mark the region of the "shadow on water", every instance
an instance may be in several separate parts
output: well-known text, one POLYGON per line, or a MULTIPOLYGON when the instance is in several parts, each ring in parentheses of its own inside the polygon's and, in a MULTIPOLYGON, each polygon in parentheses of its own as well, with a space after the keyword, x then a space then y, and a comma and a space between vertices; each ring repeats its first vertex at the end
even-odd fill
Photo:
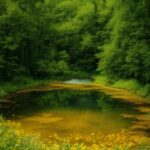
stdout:
POLYGON ((49 91, 41 91, 36 92, 36 91, 25 93, 21 93, 15 94, 11 97, 11 101, 16 102, 10 106, 12 107, 4 110, 6 111, 2 113, 4 114, 11 117, 11 115, 17 114, 30 113, 36 113, 40 111, 43 111, 53 109, 68 108, 80 110, 93 110, 102 112, 117 113, 118 115, 124 113, 130 113, 135 114, 139 112, 135 110, 134 109, 134 105, 129 104, 125 102, 116 100, 105 94, 101 92, 95 91, 87 91, 67 90, 53 90, 49 91))

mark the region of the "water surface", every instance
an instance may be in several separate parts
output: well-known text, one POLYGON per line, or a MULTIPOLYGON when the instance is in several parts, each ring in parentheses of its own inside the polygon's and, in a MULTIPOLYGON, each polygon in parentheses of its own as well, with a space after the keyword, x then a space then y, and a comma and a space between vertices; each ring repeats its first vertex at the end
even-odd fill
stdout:
POLYGON ((117 133, 124 129, 130 128, 132 120, 125 119, 120 115, 123 113, 132 111, 131 108, 126 105, 111 99, 112 98, 104 94, 99 92, 89 91, 88 92, 84 91, 60 90, 53 90, 48 92, 37 92, 25 93, 17 95, 13 98, 18 102, 18 107, 13 110, 16 114, 14 120, 22 124, 22 127, 26 133, 40 133, 44 140, 52 140, 53 135, 57 135, 62 138, 66 138, 71 136, 75 137, 78 135, 87 137, 89 135, 96 134, 100 133, 107 134, 117 133))

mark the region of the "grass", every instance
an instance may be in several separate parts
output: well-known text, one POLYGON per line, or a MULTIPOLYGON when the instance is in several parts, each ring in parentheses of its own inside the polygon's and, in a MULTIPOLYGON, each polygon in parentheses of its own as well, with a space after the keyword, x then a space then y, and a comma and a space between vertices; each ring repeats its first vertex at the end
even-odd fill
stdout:
POLYGON ((50 80, 35 80, 31 78, 23 78, 20 80, 14 80, 10 82, 5 82, 0 84, 0 97, 4 97, 5 96, 9 93, 14 92, 19 89, 24 88, 25 88, 38 85, 41 84, 48 83, 52 81, 50 80))
POLYGON ((110 79, 105 76, 96 76, 98 77, 94 77, 95 82, 98 83, 109 85, 113 87, 118 88, 125 89, 134 93, 140 96, 146 97, 146 98, 150 99, 150 84, 143 85, 138 82, 138 81, 133 79, 127 80, 117 79, 119 80, 114 80, 110 79))

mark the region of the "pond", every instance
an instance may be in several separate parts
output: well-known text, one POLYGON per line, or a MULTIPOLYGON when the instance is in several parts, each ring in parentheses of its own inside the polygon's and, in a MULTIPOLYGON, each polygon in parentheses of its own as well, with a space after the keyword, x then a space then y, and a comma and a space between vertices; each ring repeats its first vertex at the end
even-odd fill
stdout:
MULTIPOLYGON (((117 100, 113 100, 110 96, 108 96, 101 92, 93 91, 64 90, 59 90, 55 90, 47 91, 23 93, 17 94, 12 97, 12 100, 16 102, 10 111, 10 108, 7 113, 9 112, 9 117, 13 120, 21 124, 25 132, 30 133, 40 133, 43 140, 47 141, 52 140, 56 141, 60 138, 62 139, 80 137, 88 137, 88 135, 102 134, 113 134, 118 133, 125 129, 128 129, 132 124, 133 120, 125 119, 120 115, 126 113, 130 113, 134 114, 138 112, 133 111, 133 107, 125 103, 118 102, 117 100)), ((85 143, 85 140, 81 141, 85 143)))

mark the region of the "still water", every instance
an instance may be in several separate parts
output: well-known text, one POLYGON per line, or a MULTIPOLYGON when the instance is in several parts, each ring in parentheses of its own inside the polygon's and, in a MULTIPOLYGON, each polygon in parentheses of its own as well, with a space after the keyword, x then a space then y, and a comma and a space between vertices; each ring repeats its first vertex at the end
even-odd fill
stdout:
POLYGON ((67 137, 73 135, 79 135, 81 134, 86 136, 94 133, 101 132, 109 134, 112 133, 116 133, 120 131, 125 128, 129 127, 129 122, 126 121, 119 116, 119 115, 115 114, 100 112, 92 110, 78 110, 72 109, 66 108, 68 109, 57 109, 41 112, 43 113, 37 113, 33 115, 25 116, 18 116, 17 120, 16 121, 22 124, 24 130, 30 133, 35 133, 37 132, 41 134, 43 138, 49 138, 50 135, 54 135, 55 133, 61 137, 67 137))
POLYGON ((118 101, 112 100, 112 98, 100 92, 88 91, 59 90, 53 90, 48 92, 35 92, 19 94, 14 96, 13 99, 17 101, 18 106, 12 110, 11 114, 15 114, 11 119, 17 122, 21 123, 22 127, 26 133, 40 133, 42 138, 45 140, 51 139, 53 135, 58 136, 62 138, 66 138, 72 136, 76 137, 77 135, 81 136, 85 136, 99 133, 108 134, 117 133, 124 129, 130 128, 132 121, 125 119, 120 115, 124 113, 132 112, 132 106, 131 108, 126 104, 118 103, 118 101))

